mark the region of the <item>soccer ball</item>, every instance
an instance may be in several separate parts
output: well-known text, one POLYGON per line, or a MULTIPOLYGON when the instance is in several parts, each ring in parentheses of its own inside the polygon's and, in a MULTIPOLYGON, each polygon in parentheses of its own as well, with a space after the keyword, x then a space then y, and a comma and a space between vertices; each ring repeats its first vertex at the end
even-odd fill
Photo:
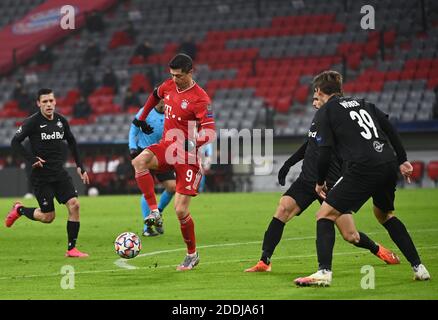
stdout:
POLYGON ((93 197, 95 197, 99 195, 99 192, 97 188, 93 187, 91 187, 88 191, 88 196, 93 197))
POLYGON ((141 241, 139 237, 135 233, 129 232, 124 232, 118 236, 115 240, 114 244, 116 253, 121 257, 126 259, 130 259, 136 257, 139 253, 141 249, 141 241))

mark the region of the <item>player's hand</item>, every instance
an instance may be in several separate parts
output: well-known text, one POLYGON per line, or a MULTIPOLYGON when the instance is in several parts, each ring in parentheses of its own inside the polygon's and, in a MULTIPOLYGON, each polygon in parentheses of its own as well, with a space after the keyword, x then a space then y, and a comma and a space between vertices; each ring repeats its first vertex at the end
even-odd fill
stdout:
POLYGON ((81 172, 83 171, 82 170, 79 166, 77 169, 77 172, 79 176, 80 176, 84 184, 88 185, 90 183, 89 178, 89 177, 86 171, 81 172))
POLYGON ((409 161, 406 161, 399 166, 400 172, 409 184, 410 182, 411 184, 410 176, 412 175, 413 171, 413 167, 409 161))
POLYGON ((317 193, 319 197, 325 200, 326 198, 326 194, 328 189, 325 182, 323 183, 325 184, 321 185, 316 184, 315 188, 315 192, 317 193))
POLYGON ((184 147, 185 151, 189 152, 193 150, 196 146, 195 142, 191 140, 187 139, 186 139, 184 143, 184 147))
POLYGON ((205 157, 202 162, 202 166, 205 171, 208 171, 211 167, 212 162, 212 158, 210 157, 205 157))
POLYGON ((140 127, 143 133, 147 134, 149 135, 153 133, 154 131, 153 127, 151 127, 148 123, 147 125, 146 121, 142 121, 141 123, 140 121, 140 127))
POLYGON ((290 169, 290 167, 286 164, 284 164, 280 169, 278 175, 278 181, 281 186, 284 186, 285 184, 285 180, 288 173, 290 169))
POLYGON ((39 161, 36 161, 36 162, 32 164, 32 168, 42 168, 44 163, 46 162, 46 161, 39 157, 37 157, 35 158, 39 161))
POLYGON ((138 149, 130 149, 130 153, 131 159, 133 159, 137 157, 140 153, 138 149))
POLYGON ((149 134, 153 133, 154 129, 145 121, 139 120, 136 118, 135 118, 132 123, 136 126, 140 128, 142 132, 149 135, 149 134))

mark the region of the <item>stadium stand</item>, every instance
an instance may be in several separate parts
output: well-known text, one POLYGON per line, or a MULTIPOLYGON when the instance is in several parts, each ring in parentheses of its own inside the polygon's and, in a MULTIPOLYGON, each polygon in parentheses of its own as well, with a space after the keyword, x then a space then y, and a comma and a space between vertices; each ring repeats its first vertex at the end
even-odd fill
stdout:
MULTIPOLYGON (((277 137, 305 136, 314 111, 309 106, 311 92, 309 85, 314 74, 326 69, 334 69, 343 72, 346 93, 363 97, 379 105, 402 130, 438 130, 438 125, 433 119, 433 106, 437 103, 438 69, 438 2, 424 1, 427 8, 425 18, 417 0, 371 0, 366 3, 375 7, 377 31, 360 28, 362 2, 338 0, 325 3, 317 0, 288 1, 274 0, 243 1, 239 0, 189 0, 176 6, 172 0, 162 0, 159 4, 153 0, 107 1, 101 0, 98 10, 103 13, 104 30, 99 32, 91 32, 80 23, 74 33, 67 32, 48 41, 56 58, 49 69, 37 69, 33 55, 13 61, 13 52, 8 53, 15 65, 11 70, 0 69, 0 145, 7 146, 17 126, 27 113, 18 108, 18 101, 12 97, 15 81, 21 80, 29 93, 34 94, 39 87, 52 87, 58 96, 58 111, 69 118, 79 143, 125 143, 135 107, 123 109, 123 101, 127 88, 140 95, 140 101, 144 101, 155 85, 167 77, 166 65, 186 36, 190 35, 197 45, 196 79, 212 97, 218 128, 261 128, 272 126, 277 137), (73 108, 80 96, 79 80, 87 72, 91 72, 98 83, 97 87, 87 98, 93 114, 87 119, 73 119, 73 108), (98 65, 84 63, 83 58, 89 41, 96 43, 102 54, 98 65), (99 82, 108 66, 113 68, 119 81, 118 93, 99 82), (146 58, 136 55, 136 47, 147 40, 151 46, 151 54, 146 58), (128 20, 136 34, 134 38, 125 30, 128 20), (272 123, 266 119, 274 111, 272 123)), ((29 0, 11 1, 0 1, 0 32, 5 32, 29 20, 29 14, 58 1, 29 0)))

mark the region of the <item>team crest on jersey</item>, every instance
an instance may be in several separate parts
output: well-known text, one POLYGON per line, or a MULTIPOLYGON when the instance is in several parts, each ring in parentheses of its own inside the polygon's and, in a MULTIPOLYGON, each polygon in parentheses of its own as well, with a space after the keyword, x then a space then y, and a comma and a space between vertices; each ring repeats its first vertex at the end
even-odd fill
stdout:
POLYGON ((22 126, 21 126, 17 129, 16 134, 20 134, 22 131, 22 126))
POLYGON ((187 109, 189 102, 185 99, 183 99, 181 103, 181 108, 183 109, 187 109))
POLYGON ((383 148, 384 144, 377 141, 374 141, 373 144, 374 149, 378 152, 382 152, 383 150, 383 148))
POLYGON ((59 119, 56 125, 60 128, 64 127, 63 126, 61 121, 59 119))

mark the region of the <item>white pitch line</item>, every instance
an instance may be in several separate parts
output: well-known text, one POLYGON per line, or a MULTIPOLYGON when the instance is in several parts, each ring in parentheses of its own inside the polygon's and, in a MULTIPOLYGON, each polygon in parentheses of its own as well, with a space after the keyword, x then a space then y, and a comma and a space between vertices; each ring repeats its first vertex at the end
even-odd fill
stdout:
MULTIPOLYGON (((256 244, 261 244, 263 241, 252 241, 250 242, 229 243, 221 244, 216 244, 210 245, 200 246, 196 247, 200 249, 209 248, 219 247, 234 246, 238 246, 256 244)), ((141 269, 141 268, 133 266, 129 264, 129 260, 121 258, 114 262, 115 265, 123 269, 135 270, 136 269, 141 269)), ((186 251, 186 248, 180 248, 178 249, 174 249, 158 251, 140 254, 136 257, 141 257, 159 255, 159 254, 175 252, 182 251, 186 251)), ((315 236, 308 236, 304 237, 297 237, 287 238, 281 239, 282 242, 286 241, 290 241, 309 240, 315 239, 315 236)), ((438 229, 424 229, 420 230, 409 231, 410 233, 421 232, 437 232, 438 229)), ((375 232, 370 232, 366 234, 372 234, 387 233, 387 231, 377 231, 375 232)))
MULTIPOLYGON (((116 269, 90 270, 88 271, 75 272, 75 274, 111 273, 126 270, 143 270, 150 269, 175 268, 175 265, 170 265, 139 267, 132 266, 126 263, 127 267, 123 267, 117 264, 117 261, 121 260, 126 262, 129 260, 123 259, 118 259, 114 263, 120 268, 116 269)), ((32 278, 47 277, 52 277, 65 276, 60 273, 53 273, 51 274, 25 275, 21 276, 16 276, 0 277, 0 280, 16 280, 32 278)), ((231 243, 200 246, 197 248, 208 248, 257 244, 263 243, 261 241, 250 241, 252 242, 231 243)), ((250 259, 223 260, 210 262, 203 262, 202 265, 218 264, 225 263, 247 262, 255 260, 252 258, 250 259)), ((143 256, 151 256, 166 253, 182 251, 186 251, 186 248, 180 248, 178 249, 174 249, 151 252, 138 255, 138 257, 143 256)), ((282 260, 302 258, 316 257, 316 253, 309 255, 281 256, 275 256, 275 260, 282 260)), ((305 237, 285 238, 281 241, 294 241, 315 239, 315 236, 309 236, 305 237)), ((348 252, 332 253, 336 256, 341 255, 359 254, 368 253, 368 251, 359 251, 354 251, 348 252)), ((419 230, 411 230, 410 233, 423 232, 436 232, 438 229, 423 229, 419 230)), ((417 247, 417 249, 427 249, 438 248, 438 246, 427 246, 423 247, 417 247)), ((367 232, 369 234, 387 233, 386 231, 367 232)))
MULTIPOLYGON (((219 247, 236 246, 248 245, 253 244, 259 244, 263 242, 259 241, 252 241, 250 242, 230 243, 218 244, 199 246, 196 247, 200 249, 219 247)), ((186 251, 186 248, 177 248, 179 249, 174 249, 158 251, 140 254, 137 257, 151 256, 160 254, 167 253, 182 251, 186 251)), ((120 268, 129 269, 138 269, 138 267, 133 266, 129 264, 127 259, 120 258, 113 263, 120 268)), ((314 237, 299 237, 295 238, 286 238, 281 241, 288 241, 292 240, 294 241, 303 240, 314 239, 314 237)))
MULTIPOLYGON (((64 274, 56 273, 52 273, 54 274, 40 275, 12 276, 10 277, 1 277, 0 280, 16 280, 32 278, 47 277, 53 277, 64 276, 64 274)), ((242 259, 224 260, 217 261, 203 262, 202 265, 209 265, 229 263, 233 263, 248 262, 254 261, 254 258, 250 258, 246 259, 242 259)), ((105 269, 103 270, 95 270, 89 271, 75 272, 75 274, 83 274, 106 273, 114 273, 124 271, 128 271, 132 269, 105 269)), ((312 254, 304 255, 280 256, 275 256, 275 260, 280 260, 312 258, 316 258, 316 253, 312 254)), ((170 268, 174 268, 177 266, 174 264, 170 265, 152 266, 140 267, 136 268, 136 270, 161 269, 170 268)), ((369 254, 369 252, 365 250, 353 251, 333 253, 334 256, 341 256, 357 254, 369 254)), ((427 249, 434 249, 438 248, 438 244, 437 246, 432 246, 418 247, 416 248, 422 250, 427 249)), ((185 249, 177 249, 180 250, 186 250, 185 249)))

